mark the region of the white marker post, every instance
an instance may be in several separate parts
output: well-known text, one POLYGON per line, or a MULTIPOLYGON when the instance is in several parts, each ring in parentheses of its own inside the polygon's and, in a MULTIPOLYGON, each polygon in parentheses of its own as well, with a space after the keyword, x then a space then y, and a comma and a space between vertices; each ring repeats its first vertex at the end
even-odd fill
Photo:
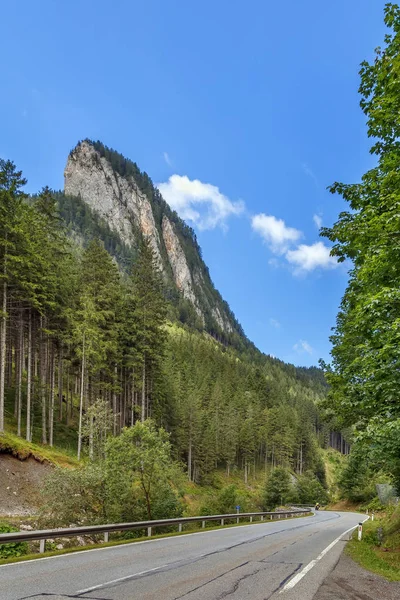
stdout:
POLYGON ((371 518, 372 521, 374 521, 374 513, 372 513, 371 518))
POLYGON ((358 541, 361 541, 362 539, 362 523, 360 522, 358 526, 358 541))

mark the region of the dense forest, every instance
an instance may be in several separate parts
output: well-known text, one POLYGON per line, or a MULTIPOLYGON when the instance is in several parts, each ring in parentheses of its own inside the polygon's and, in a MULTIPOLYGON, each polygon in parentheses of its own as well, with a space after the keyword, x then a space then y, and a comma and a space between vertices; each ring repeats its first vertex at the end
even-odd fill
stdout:
POLYGON ((318 448, 329 443, 329 427, 322 422, 316 404, 327 392, 319 369, 299 369, 263 355, 248 343, 240 353, 235 347, 220 343, 211 335, 178 323, 176 310, 148 243, 142 239, 134 252, 126 248, 114 233, 77 200, 68 203, 81 213, 81 237, 76 239, 77 225, 62 195, 46 189, 31 199, 23 193, 24 178, 11 161, 0 162, 0 248, 2 307, 1 317, 0 412, 0 431, 4 430, 8 422, 16 422, 17 435, 49 445, 58 444, 57 433, 66 427, 77 432, 76 450, 79 458, 84 454, 95 457, 97 437, 118 436, 125 427, 151 419, 170 434, 173 456, 184 463, 189 480, 204 482, 216 468, 240 469, 246 482, 259 468, 286 467, 300 474, 311 470, 324 482, 324 471, 318 448), (115 260, 116 253, 125 259, 123 266, 115 260))

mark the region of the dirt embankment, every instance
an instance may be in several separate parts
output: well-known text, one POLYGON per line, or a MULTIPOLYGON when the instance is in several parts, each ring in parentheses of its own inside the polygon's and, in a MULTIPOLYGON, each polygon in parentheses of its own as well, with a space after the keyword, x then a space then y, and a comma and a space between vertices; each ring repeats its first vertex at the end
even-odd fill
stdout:
POLYGON ((0 453, 0 517, 19 516, 28 516, 36 514, 40 505, 40 490, 46 476, 52 468, 49 464, 41 463, 30 457, 22 461, 8 454, 0 453))

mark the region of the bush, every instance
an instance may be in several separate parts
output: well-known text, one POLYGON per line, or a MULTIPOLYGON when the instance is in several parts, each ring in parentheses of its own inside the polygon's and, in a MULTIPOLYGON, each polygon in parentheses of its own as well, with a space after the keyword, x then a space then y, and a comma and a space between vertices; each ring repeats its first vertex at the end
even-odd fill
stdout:
POLYGON ((290 476, 288 471, 281 467, 273 469, 266 483, 263 501, 264 509, 267 510, 272 510, 277 506, 286 502, 289 498, 291 494, 292 488, 290 481, 290 476))
MULTIPOLYGON (((18 543, 4 544, 0 544, 0 558, 5 558, 18 557, 24 555, 28 553, 28 547, 27 543, 23 542, 18 543)), ((3 522, 0 522, 0 533, 7 533, 18 532, 19 530, 3 522)))
POLYGON ((386 508, 380 501, 377 495, 375 498, 374 498, 369 502, 360 506, 360 510, 364 512, 364 511, 373 512, 379 512, 385 510, 386 508))
POLYGON ((298 478, 296 485, 299 502, 303 504, 308 503, 314 504, 317 502, 324 505, 328 500, 328 495, 322 484, 312 472, 308 472, 298 478))
POLYGON ((238 502, 238 492, 236 486, 232 484, 224 487, 219 493, 217 499, 216 508, 217 514, 230 514, 236 512, 236 506, 238 502))
POLYGON ((51 473, 46 480, 42 491, 43 503, 40 519, 41 524, 46 526, 65 527, 73 523, 81 525, 92 525, 107 522, 106 503, 106 492, 104 476, 101 468, 95 465, 87 465, 74 469, 66 469, 58 468, 51 473))

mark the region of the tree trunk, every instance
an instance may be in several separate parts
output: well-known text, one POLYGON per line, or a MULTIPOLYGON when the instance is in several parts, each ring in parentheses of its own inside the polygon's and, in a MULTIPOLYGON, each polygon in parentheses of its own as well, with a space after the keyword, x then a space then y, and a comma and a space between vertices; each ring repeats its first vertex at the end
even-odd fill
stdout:
POLYGON ((47 444, 47 414, 46 407, 47 409, 46 396, 46 374, 47 376, 46 370, 47 366, 46 362, 46 345, 44 340, 43 329, 43 317, 40 317, 40 382, 41 398, 42 420, 42 444, 47 444))
POLYGON ((117 396, 115 386, 116 386, 117 374, 117 367, 115 364, 114 371, 113 392, 112 396, 113 416, 113 435, 116 436, 117 434, 117 396))
POLYGON ((51 355, 51 376, 50 391, 49 414, 49 443, 51 447, 53 446, 54 424, 54 413, 55 391, 55 350, 53 345, 51 355))
POLYGON ((22 380, 24 361, 24 339, 23 314, 21 309, 20 317, 19 340, 18 370, 17 381, 17 421, 17 435, 21 437, 21 423, 22 401, 22 380))
POLYGON ((27 404, 26 411, 26 439, 29 443, 32 439, 31 432, 31 390, 32 368, 32 318, 31 311, 29 308, 28 319, 28 341, 27 362, 28 360, 27 369, 27 385, 26 400, 27 404))
POLYGON ((191 481, 192 481, 192 442, 191 433, 189 438, 188 457, 188 480, 191 481))
POLYGON ((142 376, 142 388, 141 409, 141 421, 143 422, 145 421, 146 403, 146 378, 145 363, 145 359, 143 363, 142 376))
POLYGON ((7 273, 7 265, 6 256, 4 257, 3 278, 4 276, 2 295, 2 312, 0 334, 0 432, 4 432, 5 394, 5 373, 6 351, 6 337, 7 315, 7 283, 6 279, 7 273))
POLYGON ((85 368, 85 336, 83 336, 82 349, 82 354, 81 377, 81 381, 80 400, 79 417, 78 440, 78 446, 77 457, 79 461, 81 456, 82 438, 82 416, 83 412, 84 390, 85 368))
POLYGON ((59 421, 62 422, 63 416, 63 351, 62 344, 60 341, 58 356, 58 389, 59 411, 59 421))
POLYGON ((90 416, 89 437, 89 457, 91 461, 93 461, 94 455, 94 419, 92 413, 90 416))
POLYGON ((132 385, 131 392, 132 396, 131 401, 131 426, 135 425, 134 424, 134 418, 135 398, 135 384, 134 373, 134 369, 132 369, 132 385))
POLYGON ((300 447, 300 475, 302 475, 303 469, 303 442, 301 442, 300 447))
POLYGON ((66 407, 65 411, 66 417, 66 424, 68 427, 69 421, 69 366, 67 363, 66 374, 66 380, 65 385, 66 383, 65 393, 66 407))

